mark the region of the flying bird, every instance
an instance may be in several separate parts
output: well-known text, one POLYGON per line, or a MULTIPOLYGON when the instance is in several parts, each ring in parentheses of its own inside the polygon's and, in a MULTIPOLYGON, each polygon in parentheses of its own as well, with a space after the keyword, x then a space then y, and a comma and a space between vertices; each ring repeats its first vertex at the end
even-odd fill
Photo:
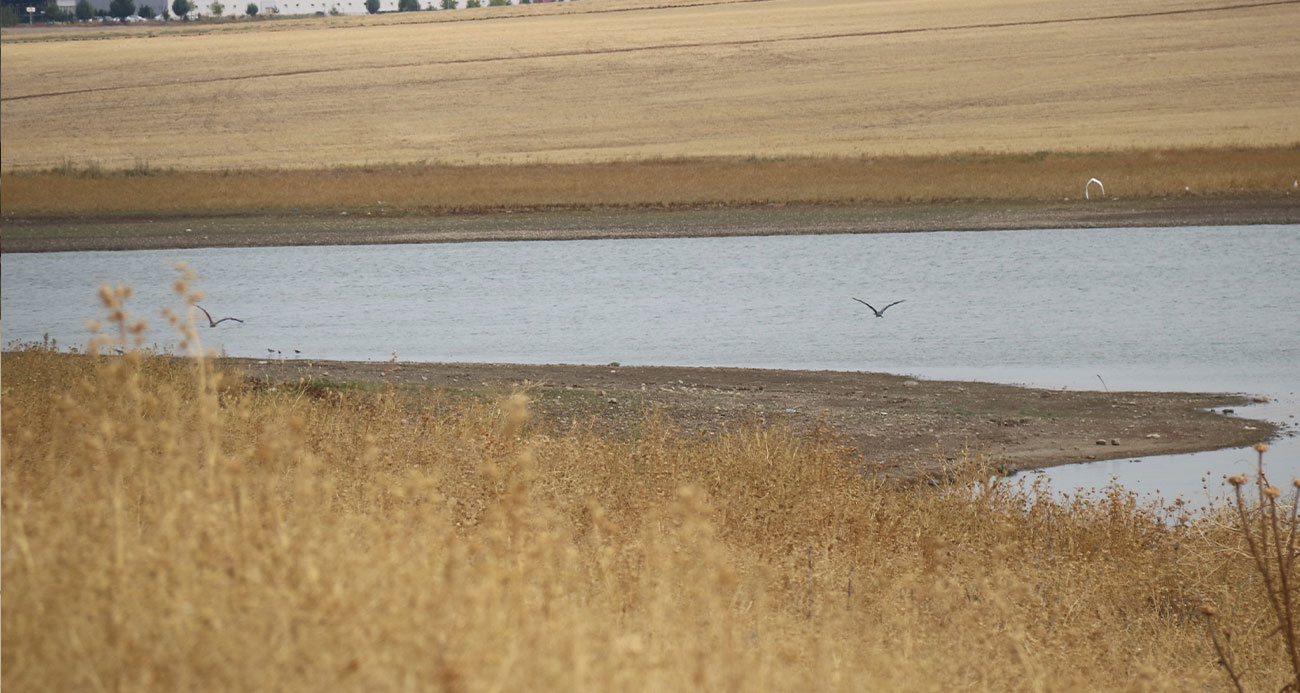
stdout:
POLYGON ((214 321, 209 313, 199 305, 195 304, 198 309, 204 313, 210 323, 208 327, 215 327, 221 323, 229 320, 241 323, 241 325, 244 321, 240 319, 232 317, 227 317, 214 321))
POLYGON ((1090 188, 1091 184, 1095 183, 1099 186, 1102 196, 1105 196, 1104 186, 1100 180, 1094 177, 1089 179, 1085 185, 1085 198, 1090 200, 1090 188))
POLYGON ((877 318, 883 318, 885 311, 889 308, 900 303, 904 302, 904 300, 900 300, 889 304, 878 310, 863 300, 854 297, 853 300, 857 301, 870 308, 877 318))

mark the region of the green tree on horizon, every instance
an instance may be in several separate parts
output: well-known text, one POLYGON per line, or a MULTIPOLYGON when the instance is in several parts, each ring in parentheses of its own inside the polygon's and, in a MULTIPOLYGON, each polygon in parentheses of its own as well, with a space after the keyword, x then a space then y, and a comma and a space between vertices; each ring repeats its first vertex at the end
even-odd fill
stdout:
POLYGON ((111 0, 109 7, 109 15, 121 21, 125 21, 125 18, 135 14, 135 6, 133 0, 111 0))
POLYGON ((46 21, 58 22, 67 21, 71 19, 73 15, 61 9, 57 4, 51 3, 45 6, 42 10, 42 14, 46 21))

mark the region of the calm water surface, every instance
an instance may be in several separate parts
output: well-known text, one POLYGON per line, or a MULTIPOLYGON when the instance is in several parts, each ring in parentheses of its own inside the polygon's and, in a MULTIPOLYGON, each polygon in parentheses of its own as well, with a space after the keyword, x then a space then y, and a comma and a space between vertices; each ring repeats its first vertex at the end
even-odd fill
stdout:
MULTIPOLYGON (((1083 389, 1148 389, 1251 392, 1278 400, 1254 415, 1293 422, 1300 406, 1300 226, 1069 230, 221 249, 4 255, 2 303, 4 341, 35 340, 46 334, 67 346, 85 341, 87 321, 100 317, 94 293, 102 283, 127 283, 136 289, 133 308, 161 327, 160 306, 180 304, 170 293, 174 260, 185 260, 201 274, 206 306, 216 318, 232 314, 246 321, 202 330, 205 346, 236 356, 266 356, 269 350, 321 359, 566 363, 705 365, 877 371, 1083 389), (879 320, 851 299, 855 296, 877 305, 906 298, 879 320)), ((1063 484, 1097 485, 1115 473, 1126 486, 1149 491, 1198 493, 1203 472, 1217 479, 1245 452, 1231 451, 1132 463, 1096 463, 1051 472, 1063 484)), ((1283 440, 1269 456, 1275 475, 1300 473, 1298 446, 1283 440)), ((170 341, 159 326, 152 336, 165 347, 170 341)))

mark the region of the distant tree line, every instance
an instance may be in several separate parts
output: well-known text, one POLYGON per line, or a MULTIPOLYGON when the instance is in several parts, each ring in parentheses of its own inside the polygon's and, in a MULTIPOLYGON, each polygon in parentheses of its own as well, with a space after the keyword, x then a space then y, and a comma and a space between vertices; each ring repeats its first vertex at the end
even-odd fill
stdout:
MULTIPOLYGON (((96 10, 89 0, 78 0, 71 11, 58 7, 56 0, 0 0, 4 26, 13 26, 29 19, 25 7, 36 7, 32 19, 37 22, 63 22, 92 20, 96 17, 109 17, 121 20, 135 16, 145 19, 152 19, 159 16, 159 11, 147 3, 136 4, 136 0, 110 0, 108 11, 96 10)), ((192 0, 171 0, 170 10, 164 0, 161 17, 168 20, 173 16, 185 20, 197 7, 192 0)), ((217 0, 207 5, 208 12, 215 17, 221 17, 227 7, 217 0)), ((261 9, 256 2, 249 2, 245 9, 246 15, 257 16, 261 9)))
MULTIPOLYGON (((56 0, 0 0, 4 26, 13 26, 27 19, 25 7, 32 6, 37 8, 34 19, 43 22, 58 22, 93 19, 97 16, 112 17, 121 20, 137 15, 145 20, 158 16, 157 11, 148 4, 135 5, 136 0, 110 0, 109 11, 95 10, 88 0, 78 0, 73 11, 67 11, 57 6, 56 0)), ((402 12, 439 9, 444 10, 458 9, 461 0, 424 0, 428 3, 422 7, 421 0, 398 0, 397 11, 402 12)), ((185 21, 198 7, 193 0, 171 0, 170 9, 164 4, 161 16, 165 19, 176 17, 185 21)), ((533 4, 536 0, 463 0, 465 8, 473 8, 533 4)), ((220 0, 214 0, 205 7, 212 16, 221 17, 227 8, 220 0)), ((372 14, 379 13, 381 0, 364 0, 365 9, 372 14)), ((257 16, 261 10, 256 2, 248 2, 244 12, 250 16, 257 16)), ((339 14, 336 7, 331 13, 339 14)), ((560 2, 568 0, 554 0, 560 2)))

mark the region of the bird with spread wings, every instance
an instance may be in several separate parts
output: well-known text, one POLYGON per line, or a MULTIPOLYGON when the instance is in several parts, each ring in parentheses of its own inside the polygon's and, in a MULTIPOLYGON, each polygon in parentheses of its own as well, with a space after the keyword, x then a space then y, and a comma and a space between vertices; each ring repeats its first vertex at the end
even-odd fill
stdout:
POLYGON ((209 327, 215 327, 219 324, 226 321, 234 321, 242 324, 244 321, 240 319, 232 317, 225 317, 218 320, 214 320, 208 311, 198 304, 194 304, 207 318, 209 322, 209 327))
POLYGON ((906 299, 891 303, 878 310, 863 300, 862 300, 855 297, 852 299, 870 308, 877 318, 884 318, 884 312, 893 306, 903 302, 906 299))

